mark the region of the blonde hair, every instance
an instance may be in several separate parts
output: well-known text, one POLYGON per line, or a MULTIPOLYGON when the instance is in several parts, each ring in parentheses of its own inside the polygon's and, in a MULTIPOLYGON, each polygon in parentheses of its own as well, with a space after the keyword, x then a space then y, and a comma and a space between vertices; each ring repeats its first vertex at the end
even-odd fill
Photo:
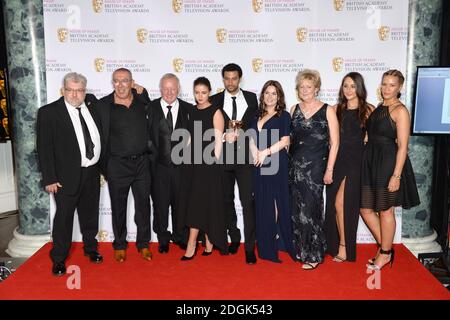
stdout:
MULTIPOLYGON (((388 76, 392 76, 396 77, 399 81, 400 86, 403 86, 405 79, 403 75, 400 71, 395 69, 391 69, 383 73, 382 80, 383 82, 384 77, 388 76)), ((399 92, 397 95, 398 100, 401 96, 401 93, 399 92)))
POLYGON ((400 85, 404 85, 403 84, 405 80, 405 79, 403 75, 400 71, 395 69, 391 69, 383 73, 382 79, 383 78, 386 76, 393 76, 398 78, 399 80, 400 85))
POLYGON ((317 70, 309 69, 305 69, 303 70, 298 72, 295 82, 296 82, 296 86, 295 87, 297 92, 297 96, 300 100, 299 94, 299 90, 300 82, 304 80, 309 80, 313 82, 314 87, 319 90, 316 92, 319 92, 321 88, 321 79, 320 74, 317 70))

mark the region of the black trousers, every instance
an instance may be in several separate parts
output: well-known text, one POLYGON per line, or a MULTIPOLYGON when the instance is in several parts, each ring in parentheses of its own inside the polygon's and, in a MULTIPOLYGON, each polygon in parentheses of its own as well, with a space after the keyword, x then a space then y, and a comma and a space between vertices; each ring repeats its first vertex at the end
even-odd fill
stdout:
POLYGON ((142 155, 132 158, 110 157, 107 164, 107 172, 109 191, 111 200, 112 218, 112 223, 114 235, 113 248, 116 250, 123 250, 127 248, 127 230, 126 226, 127 222, 127 201, 130 187, 134 198, 135 208, 134 220, 137 226, 136 245, 138 249, 148 248, 151 237, 150 206, 150 182, 151 184, 149 159, 147 155, 142 155))
POLYGON ((241 236, 239 228, 237 226, 237 218, 234 201, 235 195, 235 182, 237 182, 239 191, 239 195, 243 210, 244 235, 245 239, 245 251, 253 251, 255 246, 255 223, 256 225, 255 218, 254 201, 252 191, 252 167, 248 165, 225 165, 223 168, 223 182, 228 234, 232 242, 240 242, 241 236))
POLYGON ((171 239, 174 242, 180 242, 187 243, 188 233, 188 228, 179 220, 180 214, 180 203, 183 192, 182 188, 183 168, 180 166, 173 166, 167 167, 157 163, 156 171, 153 177, 152 190, 152 196, 154 212, 153 227, 154 232, 157 234, 159 244, 168 244, 171 239), (169 213, 169 206, 171 210, 172 235, 168 230, 169 213))
POLYGON ((56 210, 55 216, 53 222, 52 236, 53 240, 53 247, 50 252, 50 256, 53 262, 57 263, 65 261, 68 256, 72 241, 73 224, 75 209, 77 209, 79 219, 80 229, 83 238, 84 248, 84 252, 88 253, 97 250, 98 243, 95 237, 98 231, 99 211, 100 178, 98 164, 87 168, 82 168, 81 172, 79 188, 75 194, 69 195, 59 192, 55 194, 56 210))

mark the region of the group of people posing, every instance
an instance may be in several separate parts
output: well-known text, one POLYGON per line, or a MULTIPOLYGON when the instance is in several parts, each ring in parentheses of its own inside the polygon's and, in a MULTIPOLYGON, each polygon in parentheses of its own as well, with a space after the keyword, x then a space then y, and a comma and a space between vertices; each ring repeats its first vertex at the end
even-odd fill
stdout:
POLYGON ((43 186, 56 197, 56 212, 53 223, 52 273, 63 276, 71 244, 74 210, 78 212, 85 253, 93 263, 103 262, 96 238, 98 232, 100 172, 108 182, 112 214, 114 259, 122 263, 127 257, 126 223, 128 194, 131 188, 135 205, 134 220, 137 226, 136 245, 141 258, 152 260, 149 244, 151 239, 150 196, 153 202, 153 230, 157 235, 159 254, 168 253, 171 242, 185 250, 182 261, 192 260, 196 255, 199 242, 204 244, 202 256, 210 256, 216 248, 221 255, 237 254, 241 241, 241 232, 238 228, 235 206, 235 186, 236 182, 242 207, 245 260, 247 264, 256 264, 255 246, 260 259, 281 262, 278 251, 285 251, 306 270, 314 269, 323 262, 326 253, 332 255, 335 262, 356 261, 356 233, 360 213, 378 244, 378 250, 367 266, 372 269, 380 269, 394 262, 393 240, 395 231, 394 207, 410 208, 420 203, 413 172, 407 154, 410 120, 408 111, 399 99, 404 77, 397 69, 383 73, 381 84, 382 102, 376 109, 366 101, 367 94, 363 78, 359 73, 352 72, 343 77, 336 106, 330 106, 317 99, 322 82, 318 71, 306 69, 297 74, 296 87, 299 102, 287 111, 283 89, 279 81, 269 80, 264 84, 259 98, 253 93, 239 88, 243 70, 236 64, 230 63, 221 70, 225 91, 211 96, 211 86, 208 78, 200 77, 194 81, 193 88, 196 105, 192 105, 177 97, 181 86, 175 74, 165 74, 160 81, 161 98, 151 101, 145 89, 134 83, 131 72, 123 67, 112 73, 113 93, 99 100, 86 92, 87 78, 77 73, 69 73, 63 78, 62 98, 38 110, 37 147, 43 186), (325 184, 327 201, 324 209, 323 193, 325 184), (168 231, 171 216, 172 232, 168 231))

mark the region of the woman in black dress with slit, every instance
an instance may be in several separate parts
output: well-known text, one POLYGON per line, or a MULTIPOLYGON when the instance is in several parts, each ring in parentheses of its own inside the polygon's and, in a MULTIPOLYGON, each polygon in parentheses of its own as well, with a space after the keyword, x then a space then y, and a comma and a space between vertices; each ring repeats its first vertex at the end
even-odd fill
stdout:
POLYGON ((396 226, 394 207, 399 206, 408 209, 420 203, 413 171, 407 152, 410 127, 410 118, 409 113, 405 106, 399 101, 400 92, 405 79, 399 70, 389 70, 383 74, 381 88, 383 103, 376 108, 367 121, 368 142, 363 154, 361 177, 361 215, 380 247, 376 255, 370 262, 368 269, 379 270, 389 263, 391 267, 394 261, 393 242, 396 226))
POLYGON ((366 102, 367 94, 363 77, 358 72, 351 72, 343 78, 339 92, 338 103, 336 107, 336 112, 339 123, 340 133, 340 140, 338 153, 334 169, 334 182, 326 187, 326 218, 327 240, 327 252, 332 255, 335 262, 356 261, 356 240, 360 208, 360 177, 362 156, 366 131, 365 124, 374 107, 366 102))

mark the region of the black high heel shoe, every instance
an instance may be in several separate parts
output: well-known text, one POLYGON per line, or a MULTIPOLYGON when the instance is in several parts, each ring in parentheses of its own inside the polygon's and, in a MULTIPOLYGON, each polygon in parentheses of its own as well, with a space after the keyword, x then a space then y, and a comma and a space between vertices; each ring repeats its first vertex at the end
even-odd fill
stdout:
POLYGON ((194 252, 191 257, 188 257, 184 255, 181 257, 181 261, 187 261, 191 260, 195 257, 197 249, 197 244, 194 249, 194 252))
POLYGON ((380 248, 380 254, 389 255, 391 256, 390 259, 391 260, 382 266, 381 267, 373 263, 366 266, 370 269, 373 270, 380 270, 386 266, 388 264, 390 264, 391 269, 394 262, 395 254, 395 252, 393 248, 391 248, 391 250, 386 251, 380 248))
POLYGON ((212 254, 212 249, 210 252, 206 251, 206 248, 202 253, 201 255, 204 256, 208 256, 212 254))
POLYGON ((202 253, 201 255, 203 256, 207 256, 211 255, 214 249, 214 245, 211 246, 211 250, 209 251, 207 251, 207 247, 208 247, 205 242, 205 248, 202 253))

